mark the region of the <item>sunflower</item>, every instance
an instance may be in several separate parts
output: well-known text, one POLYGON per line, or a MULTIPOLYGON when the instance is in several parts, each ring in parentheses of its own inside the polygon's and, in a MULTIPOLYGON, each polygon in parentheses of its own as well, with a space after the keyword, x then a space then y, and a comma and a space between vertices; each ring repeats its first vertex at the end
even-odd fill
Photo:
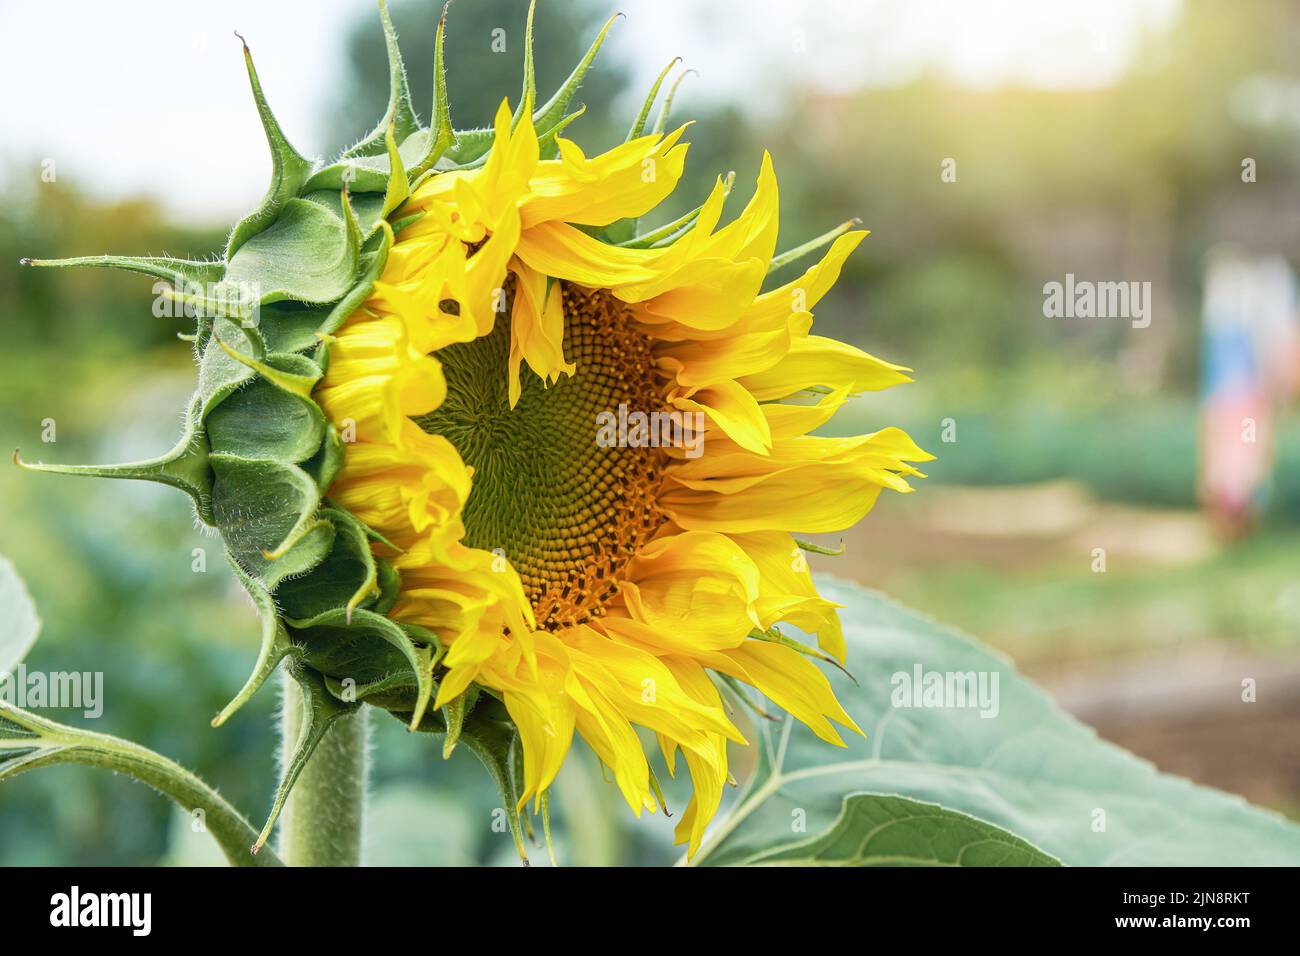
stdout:
POLYGON ((904 369, 812 332, 812 310, 866 231, 840 234, 821 261, 785 285, 761 292, 777 244, 778 188, 770 156, 764 155, 754 195, 739 217, 719 228, 727 186, 721 179, 696 215, 661 243, 617 245, 601 239, 599 229, 650 213, 676 186, 685 162, 684 130, 640 136, 592 159, 561 136, 556 159, 541 159, 530 107, 518 119, 504 101, 496 114, 493 143, 482 168, 430 175, 397 212, 405 221, 371 295, 332 339, 330 365, 314 396, 336 425, 355 424, 355 437, 329 495, 384 537, 373 546, 401 573, 401 592, 390 615, 433 630, 448 648, 434 707, 442 707, 475 683, 499 693, 521 735, 526 773, 520 803, 539 799, 554 780, 577 732, 600 757, 634 811, 658 807, 657 788, 636 726, 654 731, 671 772, 680 751, 696 791, 675 832, 694 852, 721 799, 727 776, 727 742, 746 743, 727 714, 710 672, 752 685, 833 744, 843 745, 834 723, 860 733, 806 653, 772 632, 783 621, 816 635, 823 651, 842 661, 845 649, 834 604, 818 597, 793 534, 845 530, 869 512, 882 487, 908 492, 913 462, 929 458, 898 428, 846 439, 811 436, 855 393, 908 381, 904 369), (631 440, 609 447, 596 440, 600 416, 623 408, 660 423, 700 415, 699 456, 678 445, 631 440), (815 405, 785 401, 811 389, 825 390, 815 405))
POLYGON ((845 660, 837 606, 817 595, 798 535, 843 531, 865 516, 884 487, 904 493, 927 455, 896 427, 840 439, 815 435, 854 395, 908 381, 907 369, 813 332, 813 313, 866 233, 851 222, 778 257, 778 181, 766 153, 749 203, 723 225, 732 178, 719 178, 698 209, 640 234, 635 225, 672 195, 684 172, 687 126, 667 131, 668 96, 651 133, 644 130, 662 75, 623 144, 591 158, 565 134, 567 103, 614 18, 561 92, 539 110, 534 102, 530 11, 524 93, 515 110, 504 100, 488 128, 457 133, 447 117, 439 24, 435 129, 414 120, 391 25, 384 14, 394 78, 389 113, 373 135, 331 166, 301 161, 274 124, 249 59, 249 72, 280 172, 265 207, 235 228, 224 263, 99 259, 74 262, 126 267, 182 282, 258 278, 260 328, 228 310, 199 323, 200 385, 181 447, 157 462, 91 472, 164 481, 193 493, 200 517, 223 533, 236 570, 265 614, 264 650, 254 675, 219 723, 287 656, 350 707, 363 697, 424 728, 430 705, 451 737, 480 699, 497 700, 517 735, 522 764, 511 811, 540 810, 577 734, 592 748, 635 813, 664 807, 641 729, 653 733, 671 775, 682 756, 694 788, 675 835, 694 854, 729 782, 728 743, 746 744, 723 699, 752 686, 831 744, 843 746, 838 727, 860 734, 817 665, 845 660), (363 664, 358 635, 373 635, 398 664, 363 664), (819 250, 821 259, 781 285, 768 276, 819 250), (815 648, 780 630, 784 623, 816 638, 815 648), (390 676, 409 663, 412 687, 390 676))

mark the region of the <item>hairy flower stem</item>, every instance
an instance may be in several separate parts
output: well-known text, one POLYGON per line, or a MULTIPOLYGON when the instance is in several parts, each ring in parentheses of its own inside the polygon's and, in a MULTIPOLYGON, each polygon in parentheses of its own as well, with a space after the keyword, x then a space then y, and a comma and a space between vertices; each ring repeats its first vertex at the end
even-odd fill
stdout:
MULTIPOLYGON (((368 770, 367 739, 368 719, 367 708, 362 707, 352 714, 339 718, 326 733, 303 769, 288 800, 280 821, 280 855, 288 866, 360 866, 368 770)), ((281 730, 283 754, 282 763, 287 766, 298 736, 303 703, 298 685, 286 672, 284 679, 281 730)))

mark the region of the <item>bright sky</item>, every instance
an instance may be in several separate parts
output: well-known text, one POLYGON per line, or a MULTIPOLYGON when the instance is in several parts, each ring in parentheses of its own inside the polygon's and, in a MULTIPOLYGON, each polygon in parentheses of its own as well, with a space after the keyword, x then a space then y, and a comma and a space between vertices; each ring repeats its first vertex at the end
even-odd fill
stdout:
MULTIPOLYGON (((255 205, 267 182, 268 166, 233 30, 249 39, 270 102, 293 141, 305 151, 330 152, 321 120, 347 28, 357 16, 375 16, 375 43, 382 43, 371 0, 311 0, 310 5, 252 0, 180 3, 175 0, 49 0, 39 3, 4 0, 0 7, 0 90, 0 174, 7 180, 40 177, 42 161, 53 159, 57 176, 104 197, 153 194, 175 213, 227 222, 255 205)), ((965 85, 994 86, 1010 83, 1054 88, 1105 85, 1129 66, 1144 31, 1159 30, 1175 18, 1180 0, 822 0, 805 8, 783 0, 609 0, 628 16, 615 27, 607 51, 643 74, 642 87, 675 54, 700 73, 683 87, 682 98, 709 96, 742 101, 759 110, 795 81, 832 90, 905 82, 922 71, 938 69, 965 85)))

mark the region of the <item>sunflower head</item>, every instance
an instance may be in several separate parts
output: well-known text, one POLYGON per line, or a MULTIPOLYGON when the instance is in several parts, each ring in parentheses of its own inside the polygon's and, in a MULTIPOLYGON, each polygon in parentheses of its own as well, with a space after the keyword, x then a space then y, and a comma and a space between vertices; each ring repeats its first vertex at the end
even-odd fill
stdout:
POLYGON ((217 530, 262 619, 262 649, 248 682, 213 722, 224 723, 284 661, 300 684, 313 714, 262 837, 267 834, 305 759, 335 717, 368 703, 474 750, 502 787, 521 854, 519 810, 540 810, 576 734, 595 752, 634 811, 661 809, 664 800, 645 746, 654 741, 670 774, 683 759, 695 787, 676 834, 694 852, 728 782, 728 743, 745 744, 726 703, 755 689, 837 745, 836 724, 858 733, 816 663, 842 663, 845 649, 834 604, 817 596, 797 534, 845 530, 870 511, 882 487, 904 492, 926 454, 897 428, 840 439, 813 435, 853 395, 907 381, 906 369, 812 332, 813 310, 865 234, 852 222, 777 256, 778 179, 766 154, 748 204, 723 224, 732 179, 723 177, 689 214, 651 229, 639 225, 679 184, 687 151, 683 127, 668 129, 671 86, 653 126, 648 117, 670 70, 656 80, 623 145, 589 158, 567 134, 573 97, 615 18, 609 20, 561 89, 539 106, 533 80, 530 8, 523 94, 479 129, 455 130, 449 116, 442 58, 446 13, 437 28, 434 120, 426 129, 414 113, 392 23, 380 4, 392 78, 387 112, 371 134, 330 161, 305 159, 286 139, 267 104, 246 46, 248 74, 275 168, 264 203, 234 227, 222 256, 206 262, 140 256, 28 261, 35 266, 95 265, 139 271, 166 283, 165 294, 193 314, 198 383, 178 446, 156 460, 115 466, 27 465, 47 471, 162 481, 188 492, 201 522, 217 530), (787 267, 815 252, 821 258, 798 273, 787 267))

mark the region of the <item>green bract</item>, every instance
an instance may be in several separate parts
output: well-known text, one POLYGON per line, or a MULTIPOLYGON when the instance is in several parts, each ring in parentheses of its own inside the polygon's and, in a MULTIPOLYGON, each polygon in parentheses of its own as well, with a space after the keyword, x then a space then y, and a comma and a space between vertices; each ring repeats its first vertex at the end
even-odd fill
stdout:
MULTIPOLYGON (((57 260, 23 259, 34 267, 96 266, 128 270, 163 280, 163 297, 197 319, 192 340, 199 384, 186 412, 184 435, 172 451, 154 460, 105 467, 18 462, 28 468, 65 474, 158 481, 190 495, 200 521, 219 532, 236 575, 253 599, 261 621, 261 648, 250 677, 212 725, 226 722, 285 661, 304 693, 304 725, 258 846, 265 840, 302 767, 334 719, 368 702, 384 708, 415 729, 448 733, 448 749, 462 736, 502 785, 516 840, 513 728, 498 702, 474 694, 439 713, 428 713, 442 647, 433 631, 386 617, 398 594, 399 574, 370 551, 376 533, 329 500, 326 494, 341 465, 345 440, 311 396, 329 361, 330 337, 367 298, 386 261, 401 216, 389 221, 421 177, 482 164, 493 139, 491 129, 454 130, 450 121, 443 61, 445 10, 436 37, 433 124, 426 129, 415 115, 393 25, 382 0, 380 9, 391 72, 388 110, 370 134, 332 160, 306 159, 289 143, 267 103, 246 43, 244 52, 250 84, 270 149, 272 181, 260 207, 236 224, 219 261, 196 261, 162 257, 99 256, 57 260)), ((614 20, 612 16, 562 87, 532 115, 544 157, 557 155, 555 136, 577 114, 567 109, 614 20)), ((521 110, 535 105, 530 9, 521 110)))

